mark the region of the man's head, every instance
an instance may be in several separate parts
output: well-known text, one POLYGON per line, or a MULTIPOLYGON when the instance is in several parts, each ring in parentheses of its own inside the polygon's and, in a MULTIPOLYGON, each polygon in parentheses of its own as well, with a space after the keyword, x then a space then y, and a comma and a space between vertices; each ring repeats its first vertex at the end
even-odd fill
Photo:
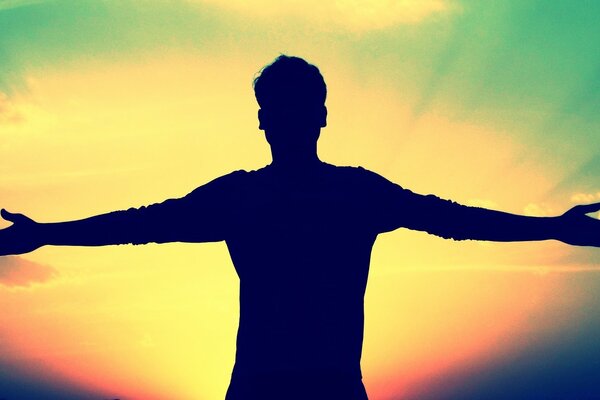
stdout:
POLYGON ((308 63, 301 58, 281 55, 271 64, 264 67, 254 81, 255 96, 260 107, 259 114, 259 129, 266 131, 268 141, 272 145, 282 142, 299 145, 305 141, 316 142, 321 128, 326 126, 327 111, 325 105, 327 91, 325 82, 318 68, 308 63))

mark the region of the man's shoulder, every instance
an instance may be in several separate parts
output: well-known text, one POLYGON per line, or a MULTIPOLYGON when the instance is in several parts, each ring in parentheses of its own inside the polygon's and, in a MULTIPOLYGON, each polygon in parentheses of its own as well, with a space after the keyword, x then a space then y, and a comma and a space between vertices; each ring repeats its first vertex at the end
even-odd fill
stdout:
MULTIPOLYGON (((337 181, 341 181, 355 186, 385 184, 391 184, 391 182, 379 174, 361 166, 335 165, 334 164, 322 163, 321 169, 316 175, 326 180, 337 181)), ((226 188, 244 187, 248 185, 252 186, 263 181, 269 181, 278 175, 270 165, 261 168, 250 170, 240 169, 221 176, 206 184, 212 186, 226 188)))
POLYGON ((188 197, 194 198, 211 194, 219 194, 224 195, 229 192, 230 192, 244 182, 245 178, 248 174, 248 172, 244 170, 237 170, 215 178, 199 186, 190 193, 188 197))
POLYGON ((361 166, 341 166, 331 165, 333 173, 343 178, 352 180, 358 183, 366 183, 364 184, 372 183, 377 184, 383 182, 389 182, 388 180, 379 174, 361 166))

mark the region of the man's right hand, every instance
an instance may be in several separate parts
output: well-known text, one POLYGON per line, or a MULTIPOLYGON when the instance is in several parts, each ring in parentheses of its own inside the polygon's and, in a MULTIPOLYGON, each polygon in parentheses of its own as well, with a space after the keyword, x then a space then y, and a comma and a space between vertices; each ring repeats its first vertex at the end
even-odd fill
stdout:
POLYGON ((595 204, 578 205, 570 209, 560 217, 560 231, 557 239, 572 245, 585 246, 591 246, 600 247, 600 221, 586 214, 600 212, 600 203, 593 203, 595 204))
POLYGON ((0 214, 4 219, 13 223, 11 226, 0 230, 0 256, 23 254, 35 250, 43 245, 39 232, 39 224, 26 216, 21 214, 11 213, 2 208, 0 214))

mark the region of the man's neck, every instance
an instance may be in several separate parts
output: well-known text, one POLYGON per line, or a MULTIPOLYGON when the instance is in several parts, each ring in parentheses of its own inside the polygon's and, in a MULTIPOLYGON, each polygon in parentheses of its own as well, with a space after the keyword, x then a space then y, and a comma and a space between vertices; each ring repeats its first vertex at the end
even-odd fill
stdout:
POLYGON ((312 153, 310 154, 298 154, 282 156, 278 157, 273 154, 273 160, 271 164, 272 167, 282 171, 296 172, 301 172, 311 170, 321 165, 322 163, 316 153, 312 153))

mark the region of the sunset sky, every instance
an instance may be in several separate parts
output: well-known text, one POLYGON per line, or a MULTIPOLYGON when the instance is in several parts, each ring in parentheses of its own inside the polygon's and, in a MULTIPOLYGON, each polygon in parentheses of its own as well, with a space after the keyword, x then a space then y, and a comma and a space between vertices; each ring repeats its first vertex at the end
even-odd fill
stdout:
MULTIPOLYGON (((302 56, 319 67, 328 85, 328 127, 322 131, 319 149, 321 160, 340 165, 360 165, 418 193, 432 193, 457 202, 535 216, 559 215, 577 203, 600 202, 600 1, 473 0, 303 0, 143 0, 0 0, 0 207, 46 222, 71 220, 183 196, 200 185, 235 169, 257 169, 271 162, 268 146, 258 126, 252 81, 257 72, 281 53, 302 56)), ((600 249, 573 248, 558 242, 524 243, 453 242, 406 229, 379 236, 374 248, 367 292, 363 376, 371 400, 585 398, 600 397, 600 249)), ((224 397, 233 364, 238 311, 238 281, 224 243, 74 248, 48 246, 21 257, 0 257, 0 399, 51 399, 214 400, 224 397)))

